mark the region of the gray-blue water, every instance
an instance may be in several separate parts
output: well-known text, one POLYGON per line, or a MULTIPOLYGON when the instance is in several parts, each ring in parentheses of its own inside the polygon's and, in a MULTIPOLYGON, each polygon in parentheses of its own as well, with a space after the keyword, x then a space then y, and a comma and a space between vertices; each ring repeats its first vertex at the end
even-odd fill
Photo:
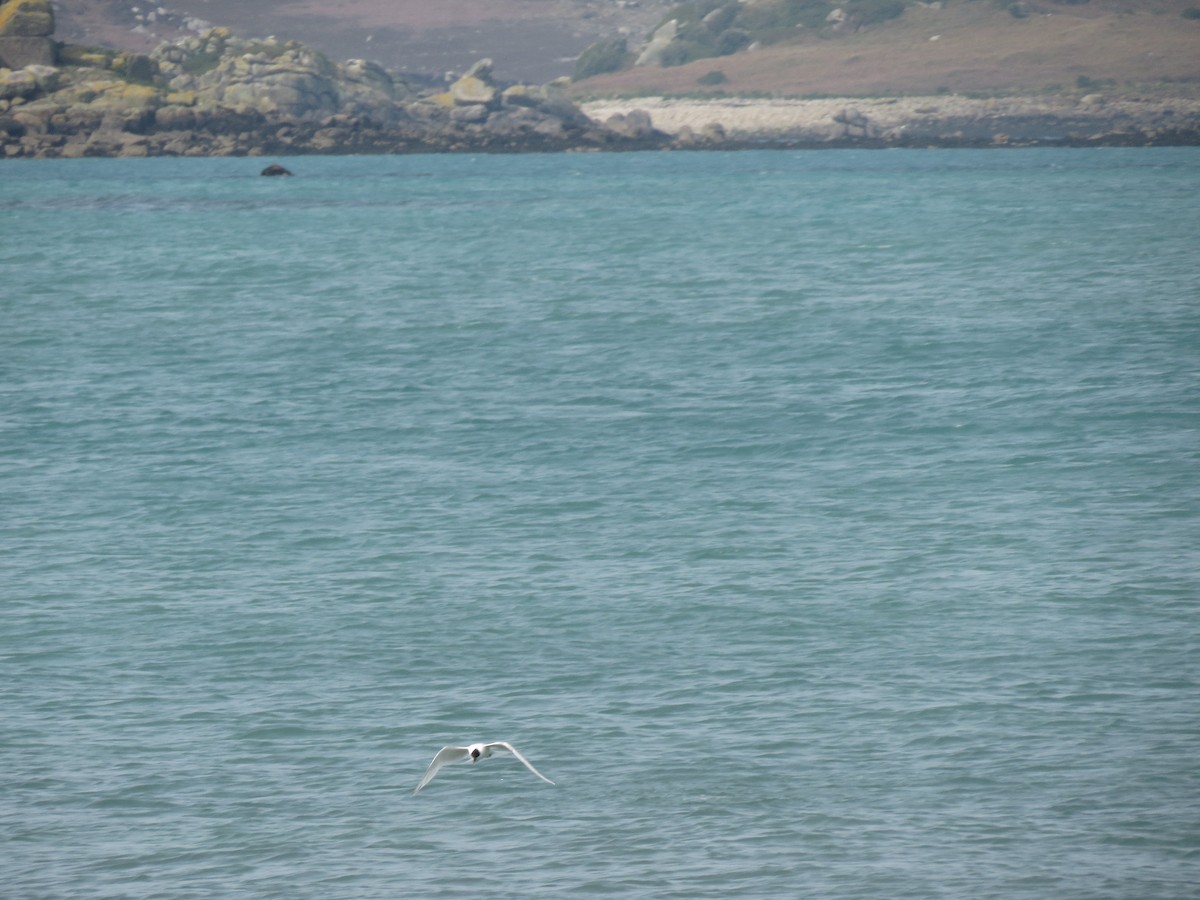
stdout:
POLYGON ((557 897, 1184 898, 1200 892, 1200 150, 924 151, 293 159, 294 179, 260 179, 261 160, 68 160, 0 164, 0 891, 7 897, 229 898, 557 897), (508 739, 556 784, 543 784, 509 755, 447 768, 417 797, 411 791, 440 746, 508 739))

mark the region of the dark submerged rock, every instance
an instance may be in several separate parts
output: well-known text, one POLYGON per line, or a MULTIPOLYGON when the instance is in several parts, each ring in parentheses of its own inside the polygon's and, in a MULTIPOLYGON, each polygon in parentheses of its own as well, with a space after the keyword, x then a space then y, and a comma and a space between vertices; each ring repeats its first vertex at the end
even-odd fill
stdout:
POLYGON ((285 167, 277 163, 273 163, 264 168, 259 175, 266 176, 291 176, 294 174, 285 167))

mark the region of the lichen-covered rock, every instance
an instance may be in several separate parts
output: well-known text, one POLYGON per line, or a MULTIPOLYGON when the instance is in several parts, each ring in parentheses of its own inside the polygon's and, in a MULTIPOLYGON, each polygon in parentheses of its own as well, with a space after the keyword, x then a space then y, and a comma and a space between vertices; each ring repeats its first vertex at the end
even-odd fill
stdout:
POLYGON ((710 122, 703 125, 698 131, 689 125, 683 126, 674 136, 674 145, 681 148, 692 148, 718 146, 722 144, 728 139, 724 126, 718 122, 710 122))
POLYGON ((605 123, 612 132, 623 137, 634 140, 644 140, 654 137, 657 133, 653 125, 652 118, 645 110, 636 109, 623 114, 617 113, 608 118, 605 123))
POLYGON ((448 92, 455 105, 466 106, 481 104, 487 106, 494 106, 498 101, 500 92, 492 79, 493 60, 484 59, 477 62, 462 76, 451 85, 448 92))
POLYGON ((591 121, 573 100, 567 95, 566 90, 569 85, 569 79, 559 79, 539 88, 540 100, 537 107, 541 110, 566 122, 582 127, 590 125, 591 121))
POLYGON ((545 99, 541 89, 533 86, 522 84, 516 84, 505 88, 501 93, 501 101, 504 106, 536 107, 545 99))
POLYGON ((158 48, 152 55, 172 92, 194 91, 203 106, 253 110, 266 115, 292 117, 329 114, 339 110, 338 68, 322 54, 295 42, 270 39, 263 41, 247 41, 235 38, 225 29, 212 29, 202 35, 158 48))
POLYGON ((115 51, 106 51, 102 49, 66 44, 59 51, 59 63, 64 66, 98 68, 107 68, 115 55, 115 51))
POLYGON ((671 19, 658 28, 635 61, 636 66, 661 65, 664 54, 677 37, 679 30, 679 22, 675 19, 671 19))
POLYGON ((158 65, 162 76, 179 89, 193 89, 199 77, 217 67, 226 53, 238 51, 238 47, 248 47, 248 42, 238 42, 231 48, 231 42, 236 42, 228 28, 211 28, 199 35, 160 45, 150 55, 158 65))
POLYGON ((20 69, 30 65, 54 66, 58 63, 56 42, 48 37, 26 37, 0 36, 0 68, 20 69))
POLYGON ((464 106, 475 105, 491 105, 496 101, 498 93, 494 86, 476 77, 464 76, 453 83, 448 93, 455 104, 464 106))
POLYGON ((151 109, 161 104, 161 93, 155 88, 148 85, 133 84, 111 75, 101 74, 95 77, 75 82, 47 97, 47 102, 52 102, 59 107, 90 106, 95 108, 130 110, 135 109, 151 109))
POLYGON ((9 69, 0 69, 0 100, 11 100, 15 98, 28 98, 36 95, 39 91, 38 81, 35 75, 26 69, 22 69, 14 71, 9 69))
MULTIPOLYGON (((568 98, 562 84, 511 87, 502 93, 492 80, 490 60, 482 60, 440 96, 419 96, 379 65, 356 59, 338 66, 318 52, 293 41, 239 39, 225 29, 214 29, 160 47, 148 56, 64 46, 61 69, 44 68, 5 73, 0 81, 0 110, 7 125, 0 132, 0 156, 201 155, 326 152, 385 153, 416 151, 540 151, 632 145, 625 137, 592 121, 568 98)), ((656 141, 658 132, 627 128, 641 147, 656 141)))
POLYGON ((57 89, 62 82, 62 73, 58 67, 37 64, 26 66, 24 70, 33 76, 37 83, 39 91, 49 93, 57 89))
POLYGON ((490 113, 487 117, 487 127, 490 132, 499 136, 514 137, 530 131, 537 126, 542 119, 541 115, 531 107, 525 106, 511 105, 490 113))
POLYGON ((147 55, 131 52, 123 52, 115 55, 108 65, 112 70, 131 80, 148 83, 154 80, 159 74, 158 63, 147 55))
POLYGON ((339 75, 346 85, 360 87, 368 91, 394 100, 397 96, 397 85, 391 75, 381 65, 360 58, 348 61, 339 67, 339 75))
POLYGON ((468 104, 458 106, 450 111, 450 121, 461 124, 472 123, 481 123, 487 121, 488 117, 488 107, 483 104, 468 104))
POLYGON ((210 85, 208 90, 222 106, 253 109, 262 113, 288 117, 300 117, 313 114, 330 113, 338 109, 338 93, 329 80, 308 72, 280 70, 260 77, 210 85))
POLYGON ((53 6, 50 0, 8 0, 8 2, 0 2, 0 36, 25 37, 48 37, 54 33, 55 25, 53 6))
POLYGON ((158 127, 165 131, 187 131, 195 127, 196 119, 194 110, 188 106, 172 104, 157 108, 155 112, 155 121, 158 127))
POLYGON ((368 116, 383 121, 390 121, 400 113, 396 100, 408 92, 398 84, 385 69, 377 64, 363 60, 351 60, 338 67, 336 83, 339 108, 351 114, 368 116))

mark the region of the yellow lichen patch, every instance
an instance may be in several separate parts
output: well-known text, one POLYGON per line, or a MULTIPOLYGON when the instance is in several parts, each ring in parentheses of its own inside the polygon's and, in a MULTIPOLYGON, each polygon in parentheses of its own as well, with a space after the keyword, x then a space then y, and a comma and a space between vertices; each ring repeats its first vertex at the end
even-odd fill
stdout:
POLYGON ((502 91, 502 99, 507 103, 516 103, 525 105, 529 105, 534 99, 534 95, 535 89, 523 84, 517 84, 508 87, 502 91))
POLYGON ((98 49, 85 47, 77 45, 65 44, 58 50, 58 63, 63 66, 75 66, 95 68, 107 68, 114 54, 98 49))
POLYGON ((453 95, 448 92, 442 92, 431 96, 427 99, 438 105, 447 109, 452 108, 456 105, 453 95))
POLYGON ((55 94, 54 98, 57 102, 69 105, 79 103, 121 108, 139 108, 156 105, 159 99, 159 92, 152 87, 115 80, 91 80, 79 83, 55 94))
POLYGON ((456 102, 461 105, 488 104, 493 102, 497 93, 496 88, 485 80, 473 75, 465 75, 452 85, 449 93, 456 102))
POLYGON ((54 33, 54 20, 53 7, 50 0, 12 0, 0 6, 0 36, 47 37, 54 33))
POLYGON ((171 92, 166 95, 165 100, 167 104, 181 106, 194 106, 197 101, 197 93, 194 91, 181 91, 177 92, 171 92))
POLYGON ((100 72, 101 78, 88 78, 79 80, 69 84, 58 91, 53 96, 55 102, 65 106, 90 103, 116 83, 116 79, 103 77, 108 73, 100 72))
POLYGON ((154 87, 135 84, 121 84, 107 93, 113 97, 113 102, 126 106, 146 106, 155 103, 159 97, 159 92, 154 87))

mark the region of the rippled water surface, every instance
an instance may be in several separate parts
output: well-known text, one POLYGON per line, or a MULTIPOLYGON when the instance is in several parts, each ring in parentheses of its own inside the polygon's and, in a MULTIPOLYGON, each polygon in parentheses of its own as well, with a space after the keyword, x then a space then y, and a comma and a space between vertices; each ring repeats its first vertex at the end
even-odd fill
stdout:
POLYGON ((1200 888, 1200 265, 1200 154, 1195 150, 1054 150, 291 159, 292 179, 261 179, 256 160, 72 160, 0 164, 0 871, 6 896, 359 898, 424 897, 1194 897, 1200 888), (410 792, 440 746, 509 739, 557 784, 543 784, 508 755, 448 768, 417 797, 410 792))

